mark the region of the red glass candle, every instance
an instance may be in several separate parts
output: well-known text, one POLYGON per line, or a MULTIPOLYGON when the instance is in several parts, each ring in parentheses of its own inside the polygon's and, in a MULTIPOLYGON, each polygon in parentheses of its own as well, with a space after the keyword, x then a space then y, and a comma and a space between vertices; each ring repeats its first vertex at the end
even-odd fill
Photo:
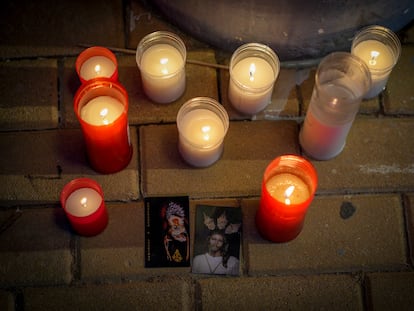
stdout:
POLYGON ((264 238, 274 242, 286 242, 296 238, 302 229, 306 213, 309 206, 313 199, 317 186, 317 172, 311 163, 302 157, 294 155, 283 155, 273 160, 266 169, 263 178, 260 205, 256 215, 256 225, 259 232, 264 238))
POLYGON ((103 173, 113 173, 121 170, 128 165, 132 155, 132 147, 130 140, 127 111, 128 113, 128 98, 126 90, 118 82, 114 82, 107 78, 101 78, 88 81, 79 88, 74 98, 74 110, 80 123, 85 141, 89 161, 92 167, 97 171, 103 173))
POLYGON ((82 83, 84 83, 89 80, 102 77, 111 79, 113 81, 118 81, 118 65, 116 57, 109 49, 102 47, 95 46, 87 49, 80 53, 76 61, 75 67, 78 75, 82 83))
POLYGON ((108 223, 108 216, 103 197, 103 192, 99 184, 94 180, 87 178, 77 178, 66 184, 61 193, 60 198, 60 202, 73 229, 79 234, 85 236, 93 236, 98 234, 104 230, 108 223))

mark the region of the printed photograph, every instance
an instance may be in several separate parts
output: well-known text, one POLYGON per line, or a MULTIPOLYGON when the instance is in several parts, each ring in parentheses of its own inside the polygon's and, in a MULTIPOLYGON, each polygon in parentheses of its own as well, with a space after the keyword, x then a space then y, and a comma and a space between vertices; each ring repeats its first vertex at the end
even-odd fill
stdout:
POLYGON ((179 197, 153 197, 145 199, 145 221, 146 225, 145 232, 145 267, 186 267, 190 266, 190 245, 189 212, 189 199, 186 195, 179 197))
POLYGON ((194 256, 192 260, 192 273, 231 275, 240 275, 241 236, 242 222, 241 208, 198 205, 196 209, 195 240, 194 249, 194 256))

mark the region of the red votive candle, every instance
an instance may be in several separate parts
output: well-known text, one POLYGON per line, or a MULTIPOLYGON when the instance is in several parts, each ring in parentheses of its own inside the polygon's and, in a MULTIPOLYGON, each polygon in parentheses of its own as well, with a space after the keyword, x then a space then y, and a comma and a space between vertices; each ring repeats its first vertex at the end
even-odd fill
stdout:
POLYGON ((82 83, 84 83, 89 80, 102 77, 111 79, 113 81, 118 81, 118 65, 116 57, 109 49, 103 47, 95 46, 87 49, 80 53, 76 61, 75 67, 78 75, 82 83))
POLYGON ((85 141, 89 161, 92 167, 97 171, 103 173, 114 173, 121 170, 129 164, 132 154, 132 147, 130 140, 127 111, 128 113, 128 98, 127 93, 122 85, 107 78, 99 78, 87 82, 80 87, 74 97, 74 111, 80 123, 85 141))
POLYGON ((275 242, 287 242, 297 237, 302 230, 305 217, 308 208, 313 199, 317 186, 317 172, 311 163, 302 157, 294 155, 283 155, 273 160, 268 166, 265 171, 262 184, 262 189, 259 209, 256 214, 256 225, 260 234, 266 239, 275 242))
POLYGON ((94 180, 87 178, 77 178, 66 184, 61 193, 60 198, 60 202, 73 229, 79 234, 85 236, 93 236, 98 234, 104 230, 108 223, 108 216, 103 197, 103 192, 99 184, 94 180))

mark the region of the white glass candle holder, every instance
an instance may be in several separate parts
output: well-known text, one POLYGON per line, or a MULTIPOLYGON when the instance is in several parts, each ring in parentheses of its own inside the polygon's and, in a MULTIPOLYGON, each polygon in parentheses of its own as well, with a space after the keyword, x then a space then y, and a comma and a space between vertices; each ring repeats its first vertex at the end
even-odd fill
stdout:
POLYGON ((230 76, 228 92, 228 98, 235 109, 242 113, 252 115, 262 111, 271 101, 272 94, 274 85, 280 70, 280 63, 278 57, 272 49, 265 45, 257 43, 249 43, 239 47, 232 55, 229 66, 230 76))
POLYGON ((136 53, 136 61, 141 73, 142 84, 145 94, 153 101, 157 103, 169 103, 175 101, 184 93, 186 84, 185 70, 186 54, 186 48, 184 42, 176 35, 172 33, 164 31, 157 31, 146 36, 139 42, 136 53))
POLYGON ((229 126, 229 118, 227 113, 223 106, 213 99, 206 97, 196 97, 186 102, 180 109, 177 115, 177 124, 179 135, 178 149, 183 159, 189 164, 195 167, 207 167, 213 164, 220 158, 223 151, 223 142, 229 126))
POLYGON ((323 59, 318 67, 315 78, 315 83, 312 96, 299 137, 300 144, 306 153, 313 158, 319 160, 328 160, 338 155, 344 148, 347 136, 357 113, 363 97, 370 88, 371 82, 369 69, 361 59, 347 52, 336 52, 330 54, 323 59))
POLYGON ((398 60, 401 52, 401 44, 396 34, 389 29, 375 25, 366 27, 359 31, 354 38, 352 44, 351 53, 361 58, 367 65, 370 71, 371 75, 372 84, 370 89, 364 97, 365 98, 373 98, 383 91, 385 87, 391 72, 398 60))

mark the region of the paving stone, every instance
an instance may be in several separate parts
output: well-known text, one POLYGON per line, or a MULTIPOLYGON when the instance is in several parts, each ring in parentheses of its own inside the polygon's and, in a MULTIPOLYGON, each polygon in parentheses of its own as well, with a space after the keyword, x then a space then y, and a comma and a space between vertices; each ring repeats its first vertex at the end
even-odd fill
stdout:
POLYGON ((15 310, 15 305, 13 293, 1 290, 0 291, 0 305, 3 311, 11 311, 15 310))
POLYGON ((44 60, 27 60, 4 62, 0 62, 0 94, 1 98, 0 107, 0 129, 5 130, 12 129, 16 130, 29 129, 34 129, 57 128, 58 124, 58 94, 57 61, 52 59, 44 60))
POLYGON ((201 300, 202 310, 217 310, 218 305, 222 310, 340 310, 363 310, 363 306, 361 289, 357 279, 347 275, 317 275, 313 276, 291 276, 268 278, 269 277, 258 278, 254 277, 244 278, 230 278, 222 279, 214 278, 198 280, 201 290, 201 300))
POLYGON ((0 235, 0 284, 3 286, 61 284, 68 284, 72 279, 71 269, 72 261, 72 257, 70 247, 70 232, 62 209, 58 208, 41 208, 39 209, 33 209, 11 210, 0 211, 0 222, 4 230, 0 235))
POLYGON ((405 114, 414 115, 414 90, 412 86, 414 85, 414 77, 412 73, 414 72, 414 44, 410 45, 405 45, 402 50, 400 58, 391 73, 387 84, 387 88, 385 93, 384 106, 385 113, 390 114, 405 114))
POLYGON ((245 247, 248 251, 249 275, 290 273, 318 271, 333 272, 349 271, 396 270, 406 268, 407 260, 403 212, 399 195, 358 195, 342 197, 338 196, 316 197, 308 210, 303 230, 297 238, 287 243, 272 243, 261 238, 255 226, 255 214, 259 204, 258 200, 242 200, 245 247), (340 215, 344 204, 348 204, 355 208, 355 212, 347 219, 340 215))
POLYGON ((297 126, 295 121, 257 121, 253 122, 231 122, 224 144, 224 151, 221 159, 208 168, 194 168, 185 163, 180 156, 177 147, 178 134, 176 125, 169 125, 145 126, 140 128, 140 146, 142 166, 142 192, 144 196, 180 194, 187 194, 193 197, 220 197, 254 195, 260 194, 260 188, 263 171, 270 162, 279 155, 289 153, 298 153, 297 138, 297 126))
POLYGON ((404 202, 405 202, 406 209, 407 227, 407 234, 408 238, 410 255, 411 263, 414 264, 414 193, 411 193, 404 197, 405 198, 404 202))
POLYGON ((78 310, 186 310, 192 310, 191 289, 187 280, 160 280, 156 279, 140 282, 133 282, 122 284, 106 284, 98 286, 63 287, 37 288, 30 288, 24 289, 24 306, 25 310, 73 310, 74 308, 78 310))
POLYGON ((119 0, 115 1, 108 0, 104 1, 72 2, 52 2, 45 0, 35 1, 24 0, 18 2, 7 0, 3 5, 1 12, 0 25, 0 34, 1 42, 6 42, 10 45, 39 46, 74 46, 80 43, 86 43, 105 44, 115 46, 122 46, 125 41, 123 19, 123 2, 119 0))
POLYGON ((369 299, 369 306, 370 310, 396 310, 407 311, 412 310, 414 303, 414 272, 399 272, 397 273, 375 273, 367 275, 368 285, 367 295, 369 299))
POLYGON ((117 173, 104 175, 96 173, 87 163, 81 130, 56 130, 54 131, 20 132, 0 133, 0 182, 2 186, 0 190, 0 204, 9 204, 13 205, 20 204, 25 202, 31 204, 38 202, 57 202, 64 185, 74 178, 87 177, 94 179, 102 186, 105 196, 105 200, 110 201, 116 200, 127 201, 139 198, 138 175, 137 139, 135 130, 131 130, 131 141, 133 145, 134 151, 130 164, 123 170, 117 173), (26 158, 30 154, 30 161, 26 158))
POLYGON ((401 191, 414 189, 414 158, 412 152, 406 152, 414 149, 414 141, 408 138, 414 130, 414 122, 409 118, 374 118, 360 117, 355 120, 348 136, 346 146, 340 155, 330 161, 312 161, 318 172, 319 183, 318 188, 318 193, 332 193, 401 191))

